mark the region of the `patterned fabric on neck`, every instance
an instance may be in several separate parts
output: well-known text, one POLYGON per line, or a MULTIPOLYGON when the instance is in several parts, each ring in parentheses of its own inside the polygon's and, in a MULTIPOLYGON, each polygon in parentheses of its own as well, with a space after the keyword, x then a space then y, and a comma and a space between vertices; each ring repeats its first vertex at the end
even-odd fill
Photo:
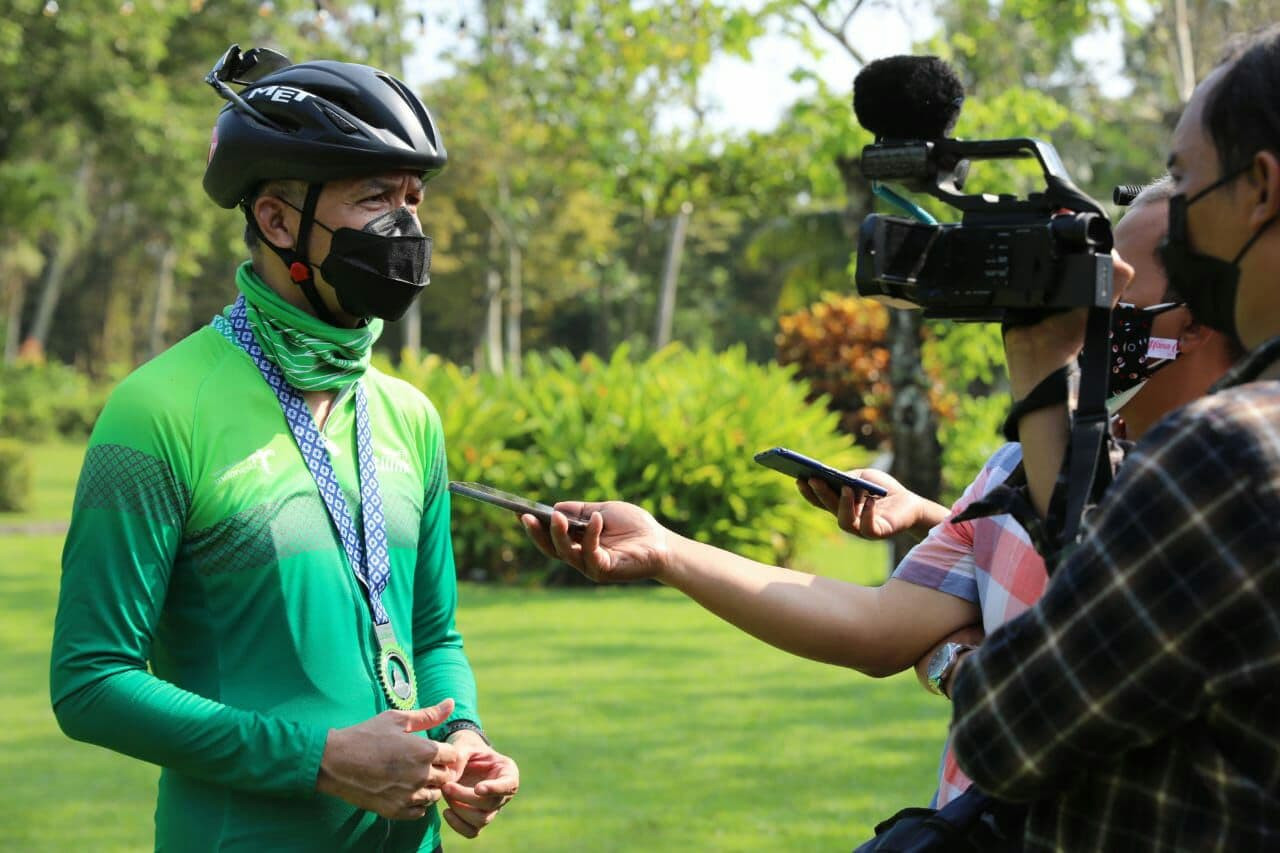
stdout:
POLYGON ((301 391, 337 390, 359 379, 369 366, 372 346, 381 334, 384 322, 377 318, 360 328, 345 328, 331 325, 290 304, 266 284, 254 271, 251 262, 244 262, 237 271, 236 284, 248 303, 247 318, 253 333, 267 358, 279 367, 290 385, 301 391))

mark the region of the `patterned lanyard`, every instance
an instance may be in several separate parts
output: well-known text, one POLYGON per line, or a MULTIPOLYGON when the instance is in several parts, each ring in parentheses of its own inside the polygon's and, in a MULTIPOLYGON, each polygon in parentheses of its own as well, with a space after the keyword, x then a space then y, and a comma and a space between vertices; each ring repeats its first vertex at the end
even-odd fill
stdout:
POLYGON ((278 400, 297 445, 312 476, 356 577, 366 591, 380 648, 377 672, 391 703, 401 709, 412 708, 416 702, 416 686, 408 656, 396 640, 389 616, 380 600, 390 578, 390 565, 382 503, 374 460, 366 397, 362 384, 357 382, 355 390, 355 422, 357 437, 357 466, 363 513, 363 541, 357 530, 332 464, 327 447, 301 394, 288 384, 280 368, 266 357, 253 335, 247 320, 247 305, 241 294, 228 314, 229 328, 214 321, 220 330, 249 355, 278 400))

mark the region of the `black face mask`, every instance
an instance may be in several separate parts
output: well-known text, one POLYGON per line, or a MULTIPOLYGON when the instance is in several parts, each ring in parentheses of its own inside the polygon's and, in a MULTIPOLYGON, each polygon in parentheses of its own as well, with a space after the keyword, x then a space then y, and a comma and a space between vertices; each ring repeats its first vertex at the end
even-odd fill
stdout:
POLYGON ((415 298, 430 281, 431 239, 423 234, 416 216, 405 206, 369 221, 361 230, 344 227, 333 230, 316 221, 333 235, 329 252, 319 268, 325 280, 334 287, 339 303, 346 312, 360 318, 378 317, 387 320, 397 320, 404 315, 415 298))
POLYGON ((1177 302, 1168 302, 1141 309, 1127 303, 1120 303, 1112 311, 1110 337, 1110 371, 1107 404, 1109 411, 1114 413, 1130 401, 1151 376, 1177 358, 1179 352, 1177 339, 1151 337, 1152 327, 1156 316, 1182 306, 1177 302))
POLYGON ((1252 235, 1231 261, 1194 251, 1189 244, 1187 217, 1188 207, 1214 190, 1234 180, 1251 168, 1252 163, 1224 176, 1189 198, 1183 193, 1172 196, 1169 201, 1169 228, 1165 238, 1157 248, 1167 274, 1170 289, 1184 295, 1189 309, 1197 320, 1238 340, 1235 316, 1235 307, 1239 278, 1239 262, 1254 243, 1276 219, 1269 220, 1252 235))
MULTIPOLYGON (((372 219, 360 230, 344 227, 332 229, 314 218, 314 209, 323 185, 311 184, 303 208, 298 208, 286 199, 278 199, 301 214, 297 246, 305 245, 312 223, 333 234, 329 253, 319 267, 326 280, 334 289, 340 304, 347 313, 365 320, 375 317, 395 321, 403 316, 414 299, 430 281, 431 239, 423 234, 416 216, 405 206, 372 219)), ((291 278, 299 285, 319 318, 331 324, 336 322, 315 289, 310 263, 304 254, 292 249, 283 249, 265 241, 289 269, 291 278)), ((250 223, 256 229, 256 222, 250 217, 250 223)))

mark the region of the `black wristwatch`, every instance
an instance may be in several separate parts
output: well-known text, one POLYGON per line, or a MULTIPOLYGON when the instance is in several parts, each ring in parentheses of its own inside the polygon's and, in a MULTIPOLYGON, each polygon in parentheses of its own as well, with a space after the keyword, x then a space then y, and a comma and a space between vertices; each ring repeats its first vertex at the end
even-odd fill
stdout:
POLYGON ((474 732, 483 740, 486 745, 493 746, 480 726, 472 721, 464 719, 456 719, 446 724, 444 728, 444 740, 446 740, 453 734, 459 731, 466 730, 474 732))
POLYGON ((931 692, 951 698, 944 692, 942 687, 954 670, 961 654, 973 650, 976 646, 968 644, 949 642, 940 646, 931 657, 928 664, 926 685, 931 692))

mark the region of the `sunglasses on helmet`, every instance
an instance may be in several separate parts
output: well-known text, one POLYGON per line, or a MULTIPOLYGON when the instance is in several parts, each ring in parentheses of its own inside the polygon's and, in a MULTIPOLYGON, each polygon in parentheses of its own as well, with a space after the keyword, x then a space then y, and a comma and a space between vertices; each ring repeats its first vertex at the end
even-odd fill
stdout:
POLYGON ((276 123, 269 119, 247 102, 227 84, 247 85, 292 64, 288 57, 276 51, 266 48, 253 48, 242 53, 238 44, 232 44, 204 79, 221 97, 246 114, 274 129, 285 130, 276 123))

